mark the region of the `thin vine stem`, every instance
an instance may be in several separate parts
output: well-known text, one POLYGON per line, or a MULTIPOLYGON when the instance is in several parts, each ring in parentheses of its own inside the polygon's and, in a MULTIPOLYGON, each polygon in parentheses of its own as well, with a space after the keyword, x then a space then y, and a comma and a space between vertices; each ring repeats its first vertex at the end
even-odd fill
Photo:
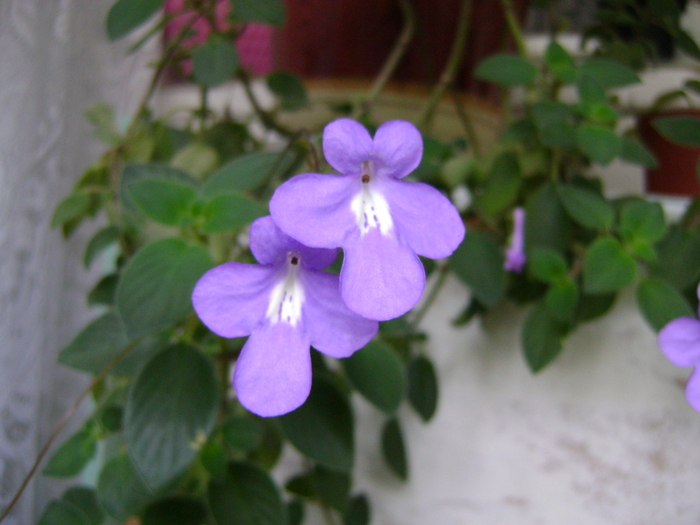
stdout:
POLYGON ((476 157, 480 157, 482 152, 479 142, 477 138, 477 134, 472 121, 460 99, 459 94, 454 90, 450 90, 450 92, 455 108, 457 116, 465 130, 467 136, 468 144, 476 157))
POLYGON ((433 116, 438 104, 446 90, 453 84, 456 73, 464 58, 464 50, 466 46, 470 25, 472 6, 472 0, 462 0, 460 13, 451 51, 446 65, 438 81, 432 90, 418 120, 418 127, 422 129, 427 128, 432 120, 433 116))
POLYGON ((527 58, 527 49, 522 30, 518 21, 513 5, 512 0, 500 0, 505 18, 511 34, 515 42, 517 51, 523 58, 527 58))
POLYGON ((236 77, 241 81, 247 96, 256 114, 268 129, 272 129, 285 136, 286 137, 290 137, 294 135, 294 132, 278 123, 272 115, 261 107, 254 93, 253 92, 250 78, 248 74, 242 70, 239 70, 236 77))
POLYGON ((425 300, 415 314, 410 323, 411 331, 415 331, 429 310, 431 308, 445 283, 450 270, 448 265, 446 264, 438 268, 438 276, 429 293, 425 300))

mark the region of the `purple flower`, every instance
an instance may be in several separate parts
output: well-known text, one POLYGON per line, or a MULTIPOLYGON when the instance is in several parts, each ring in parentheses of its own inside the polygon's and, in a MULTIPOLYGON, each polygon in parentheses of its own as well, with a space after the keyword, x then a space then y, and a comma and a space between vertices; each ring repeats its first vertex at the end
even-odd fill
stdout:
POLYGON ((510 245, 506 251, 504 267, 506 271, 516 272, 518 273, 522 271, 526 263, 527 258, 524 249, 524 235, 525 213, 523 207, 516 207, 513 212, 513 230, 510 245))
MULTIPOLYGON (((680 317, 666 324, 658 335, 658 343, 662 351, 674 365, 682 367, 695 366, 695 367, 686 384, 685 394, 688 401, 694 409, 700 412, 700 373, 698 369, 700 362, 700 320, 689 317, 680 317)), ((697 292, 700 298, 700 286, 697 292)))
POLYGON ((332 263, 337 254, 335 250, 309 248, 283 234, 268 215, 255 221, 250 228, 250 249, 260 265, 231 262, 223 264, 205 273, 195 287, 192 298, 193 305, 201 320, 216 334, 230 338, 250 335, 241 352, 234 369, 233 384, 241 403, 250 411, 265 417, 284 414, 300 406, 308 396, 311 385, 310 345, 327 355, 338 358, 347 357, 365 345, 378 331, 378 322, 359 317, 345 306, 340 297, 338 276, 320 271, 332 263))
POLYGON ((339 119, 326 126, 323 136, 323 150, 328 163, 341 174, 308 173, 299 175, 282 184, 273 195, 270 205, 272 217, 284 232, 308 246, 328 248, 343 247, 344 259, 340 277, 340 291, 343 299, 350 309, 367 318, 385 320, 400 316, 412 308, 421 297, 425 284, 425 272, 418 255, 436 259, 449 256, 464 238, 464 225, 457 210, 443 194, 429 185, 401 180, 419 165, 422 154, 422 138, 415 126, 405 121, 393 120, 380 126, 373 139, 362 125, 352 119, 339 119))

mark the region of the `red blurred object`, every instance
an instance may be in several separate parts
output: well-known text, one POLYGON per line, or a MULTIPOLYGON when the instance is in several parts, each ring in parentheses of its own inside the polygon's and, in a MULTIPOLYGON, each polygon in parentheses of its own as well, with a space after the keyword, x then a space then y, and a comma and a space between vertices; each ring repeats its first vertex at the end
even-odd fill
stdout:
POLYGON ((638 130, 647 148, 657 157, 658 167, 646 170, 646 190, 652 193, 685 196, 695 196, 700 194, 700 184, 698 180, 697 166, 700 159, 700 147, 685 147, 672 142, 661 135, 652 125, 653 121, 658 118, 673 116, 691 116, 700 118, 700 109, 679 109, 645 114, 638 119, 638 130))

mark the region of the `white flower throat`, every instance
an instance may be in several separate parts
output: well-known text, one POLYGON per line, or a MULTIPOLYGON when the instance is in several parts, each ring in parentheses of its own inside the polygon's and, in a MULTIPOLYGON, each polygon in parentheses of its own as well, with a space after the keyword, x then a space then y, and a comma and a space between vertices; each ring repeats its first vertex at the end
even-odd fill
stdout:
POLYGON ((287 256, 287 272, 285 278, 274 286, 270 294, 270 299, 266 315, 272 325, 280 322, 284 322, 295 327, 300 320, 302 315, 302 308, 304 301, 304 292, 298 277, 298 273, 301 262, 299 255, 291 251, 287 256))
POLYGON ((386 235, 393 229, 393 221, 390 212, 388 203, 382 194, 374 188, 372 182, 375 177, 372 161, 368 160, 362 163, 361 180, 362 180, 361 191, 351 200, 351 209, 355 215, 357 223, 362 235, 366 234, 373 228, 378 228, 382 234, 386 235))

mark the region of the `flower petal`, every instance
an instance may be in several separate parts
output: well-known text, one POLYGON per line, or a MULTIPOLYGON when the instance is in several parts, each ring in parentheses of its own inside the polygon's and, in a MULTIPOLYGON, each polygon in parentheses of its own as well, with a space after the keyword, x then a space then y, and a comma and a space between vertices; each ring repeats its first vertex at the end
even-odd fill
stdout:
POLYGON ((678 366, 689 366, 700 363, 700 321, 696 319, 688 317, 681 317, 670 322, 658 333, 658 343, 662 351, 668 358, 673 363, 678 366))
POLYGON ((351 208, 351 200, 361 189, 360 179, 352 176, 307 173, 295 176, 278 187, 270 202, 270 209, 273 220, 282 231, 306 246, 322 248, 335 248, 342 245, 347 234, 352 230, 357 230, 356 220, 351 208))
POLYGON ((362 162, 369 159, 372 148, 372 139, 366 128, 357 121, 347 118, 342 118, 329 123, 325 128, 323 134, 323 150, 327 161, 334 169, 343 174, 360 175, 362 162))
POLYGON ((366 319, 351 311, 343 302, 340 293, 338 276, 322 272, 304 272, 304 286, 306 294, 306 301, 304 305, 304 318, 310 338, 311 345, 319 351, 332 357, 339 358, 348 357, 366 344, 376 335, 379 326, 377 321, 366 319))
POLYGON ((264 417, 278 416, 296 409, 305 401, 309 394, 312 380, 309 339, 304 329, 299 324, 296 328, 281 322, 272 325, 268 324, 253 333, 244 346, 234 368, 233 385, 241 404, 250 411, 264 417))
POLYGON ((447 257, 454 251, 464 238, 465 232, 464 224, 457 210, 448 198, 430 185, 400 180, 381 180, 383 194, 388 201, 391 215, 401 238, 413 251, 420 255, 435 259, 447 257))
POLYGON ((689 403, 696 411, 700 412, 700 372, 697 367, 696 367, 691 374, 686 384, 685 390, 685 394, 687 399, 689 403))
POLYGON ((235 262, 229 262, 216 267, 206 272, 196 284, 192 296, 192 303, 197 314, 205 325, 215 333, 226 338, 248 336, 264 321, 269 302, 269 296, 276 279, 276 272, 269 267, 235 262))
POLYGON ((392 235, 383 235, 378 229, 374 228, 364 235, 357 233, 344 245, 344 260, 340 275, 340 289, 343 300, 351 310, 366 318, 378 320, 386 320, 401 316, 413 307, 421 298, 425 285, 425 272, 421 262, 412 250, 402 244, 392 235))
POLYGON ((397 178, 403 178, 417 168, 421 161, 423 150, 423 143, 421 134, 415 126, 409 122, 401 120, 392 120, 381 125, 375 133, 371 159, 375 162, 375 174, 382 176, 389 176, 397 178))
POLYGON ((332 264, 337 256, 337 249, 319 248, 310 248, 298 242, 282 232, 274 222, 271 216, 265 216, 254 221, 250 228, 250 249, 257 260, 262 264, 274 266, 280 265, 286 262, 287 253, 291 251, 295 252, 301 256, 303 267, 322 270, 332 264))

